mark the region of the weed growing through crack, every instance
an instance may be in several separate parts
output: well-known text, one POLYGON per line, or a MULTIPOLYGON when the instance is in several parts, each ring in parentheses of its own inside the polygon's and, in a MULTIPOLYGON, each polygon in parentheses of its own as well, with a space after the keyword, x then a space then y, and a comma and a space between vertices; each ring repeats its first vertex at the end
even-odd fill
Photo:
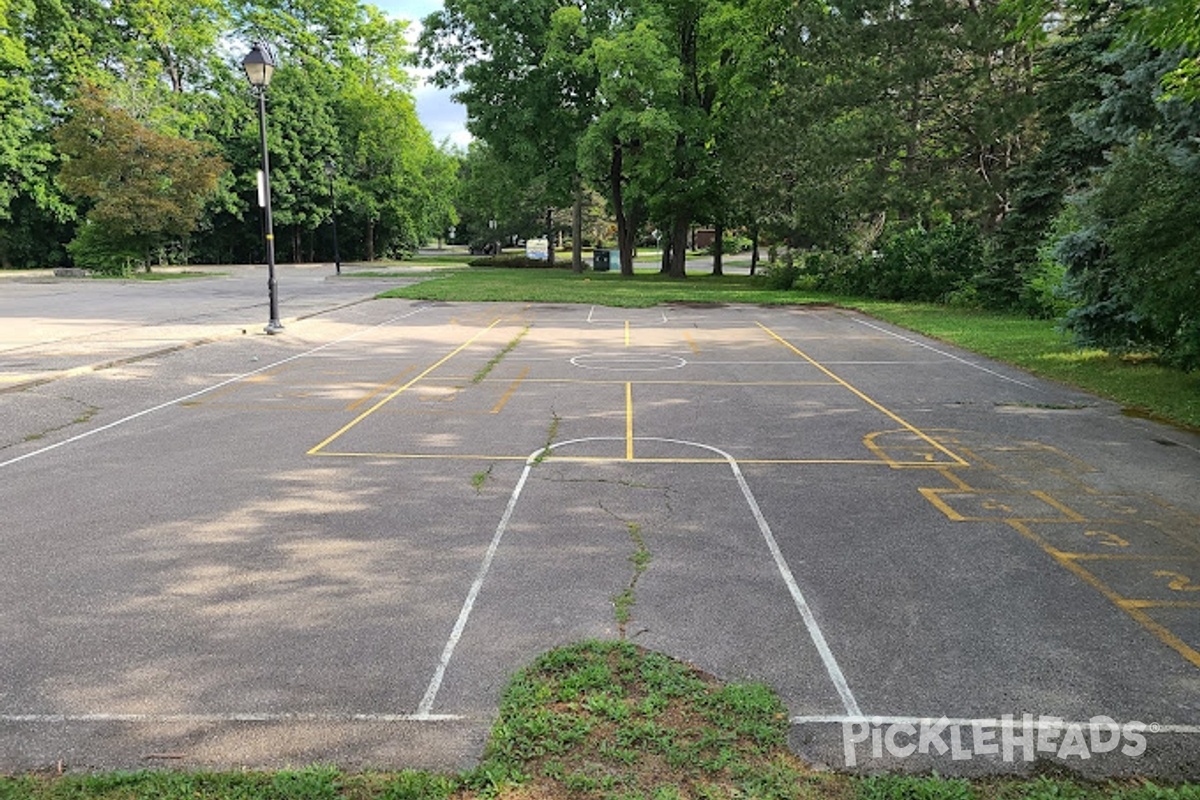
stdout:
POLYGON ((481 493, 483 487, 491 476, 494 465, 489 465, 486 470, 481 471, 474 474, 471 479, 471 484, 477 494, 481 493))
POLYGON ((471 379, 471 384, 477 384, 483 381, 487 376, 500 362, 508 353, 515 349, 522 339, 528 332, 530 328, 528 324, 522 331, 505 345, 503 349, 481 368, 471 379))
POLYGON ((636 587, 640 578, 649 567, 652 556, 641 530, 641 525, 627 521, 626 526, 629 537, 634 546, 634 552, 627 558, 634 568, 629 584, 618 594, 612 598, 619 637, 623 641, 627 638, 627 625, 631 621, 633 608, 636 603, 636 587))
POLYGON ((61 399, 72 402, 76 402, 83 406, 83 410, 73 419, 69 422, 37 432, 26 435, 22 440, 26 443, 35 442, 45 438, 51 434, 64 430, 72 426, 90 422, 100 411, 99 407, 65 397, 61 399))
POLYGON ((541 464, 552 452, 551 448, 557 437, 561 419, 556 412, 552 411, 552 419, 548 430, 545 444, 533 461, 534 464, 541 464))

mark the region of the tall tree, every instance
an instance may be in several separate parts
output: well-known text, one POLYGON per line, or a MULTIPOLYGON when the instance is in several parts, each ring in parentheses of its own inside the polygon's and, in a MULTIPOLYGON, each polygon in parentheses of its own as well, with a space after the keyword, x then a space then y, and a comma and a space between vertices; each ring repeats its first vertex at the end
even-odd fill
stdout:
POLYGON ((70 120, 57 131, 56 140, 66 159, 59 176, 70 193, 91 202, 84 234, 74 252, 78 260, 87 261, 103 249, 104 255, 94 260, 95 267, 121 268, 121 261, 132 260, 148 265, 153 251, 163 246, 169 238, 180 239, 193 232, 226 164, 197 143, 156 132, 116 106, 97 87, 85 86, 75 101, 70 120))
POLYGON ((598 77, 586 53, 591 41, 623 13, 615 2, 565 2, 549 0, 515 3, 504 0, 447 0, 442 9, 426 19, 420 42, 425 65, 437 68, 433 80, 443 87, 456 87, 456 98, 467 107, 469 130, 522 175, 525 185, 539 189, 542 207, 564 207, 573 204, 581 189, 577 167, 579 138, 593 117, 598 77))

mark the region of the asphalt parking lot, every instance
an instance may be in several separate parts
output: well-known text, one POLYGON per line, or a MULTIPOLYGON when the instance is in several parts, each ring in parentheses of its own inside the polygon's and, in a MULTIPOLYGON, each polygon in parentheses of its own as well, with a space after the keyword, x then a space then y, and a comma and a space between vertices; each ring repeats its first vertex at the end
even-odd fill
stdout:
POLYGON ((353 767, 465 767, 478 757, 508 675, 546 649, 588 637, 621 637, 688 661, 724 679, 767 681, 787 704, 797 754, 837 769, 924 769, 966 774, 1027 770, 1035 757, 1089 774, 1200 775, 1200 437, 1122 414, 1117 406, 839 308, 663 307, 649 309, 365 300, 378 285, 301 274, 284 336, 261 335, 260 306, 214 300, 233 284, 206 283, 196 315, 179 286, 107 290, 103 304, 72 288, 77 332, 34 335, 15 298, 53 318, 50 295, 8 293, 0 326, 0 487, 5 519, 0 534, 0 771, 46 767, 275 766, 319 761, 353 767), (975 735, 973 749, 909 753, 891 746, 937 719, 975 735), (991 752, 978 731, 1024 726, 1049 744, 991 752), (1143 753, 1096 746, 1096 718, 1146 738, 1143 753), (1088 758, 1062 745, 1087 732, 1088 758), (163 314, 163 293, 179 314, 163 314))

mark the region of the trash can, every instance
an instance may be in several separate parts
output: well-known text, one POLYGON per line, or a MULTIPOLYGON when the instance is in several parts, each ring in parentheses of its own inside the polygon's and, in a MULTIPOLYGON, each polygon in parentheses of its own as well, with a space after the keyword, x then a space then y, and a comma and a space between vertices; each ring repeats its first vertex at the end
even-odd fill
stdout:
POLYGON ((606 272, 610 270, 610 251, 607 249, 595 249, 593 253, 593 270, 597 272, 606 272))

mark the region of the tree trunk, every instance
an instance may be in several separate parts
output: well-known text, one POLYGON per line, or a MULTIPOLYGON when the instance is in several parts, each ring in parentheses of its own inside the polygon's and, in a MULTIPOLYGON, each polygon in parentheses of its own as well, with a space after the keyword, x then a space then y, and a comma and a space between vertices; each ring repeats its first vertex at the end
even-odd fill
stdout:
POLYGON ((545 215, 545 234, 547 246, 547 259, 548 263, 552 268, 555 264, 555 246, 553 234, 553 209, 547 209, 545 215))
POLYGON ((686 259, 690 219, 683 213, 677 213, 672 227, 672 250, 670 262, 669 276, 675 278, 686 278, 686 259))
POLYGON ((375 224, 375 219, 368 219, 367 223, 366 240, 366 253, 368 262, 373 262, 375 258, 374 240, 375 224))
POLYGON ((751 228, 752 238, 752 242, 751 259, 749 273, 751 276, 755 276, 759 258, 760 232, 757 223, 751 228))
POLYGON ((578 273, 584 271, 584 265, 582 255, 582 231, 583 209, 583 190, 579 176, 575 177, 575 194, 572 221, 572 270, 578 273))
POLYGON ((628 277, 633 275, 632 251, 631 240, 628 229, 629 227, 623 203, 623 153, 619 142, 614 142, 612 148, 612 157, 609 177, 617 229, 618 251, 621 275, 628 277))
POLYGON ((723 276, 723 270, 724 224, 718 221, 715 225, 713 246, 714 248, 712 276, 723 276))

